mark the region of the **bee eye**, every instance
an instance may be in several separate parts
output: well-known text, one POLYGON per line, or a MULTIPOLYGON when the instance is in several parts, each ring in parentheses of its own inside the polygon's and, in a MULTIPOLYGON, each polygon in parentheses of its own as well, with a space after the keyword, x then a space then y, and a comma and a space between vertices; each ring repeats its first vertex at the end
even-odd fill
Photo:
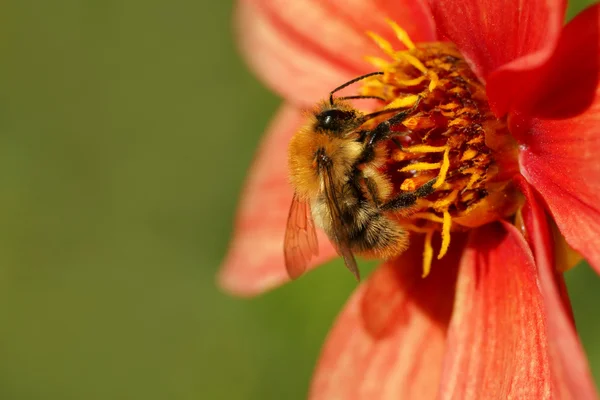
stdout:
POLYGON ((332 131, 336 131, 340 130, 344 126, 346 122, 352 120, 356 117, 355 113, 349 111, 345 111, 337 109, 332 109, 324 111, 317 115, 318 125, 323 129, 332 131))
POLYGON ((354 116, 354 113, 335 109, 325 111, 321 114, 323 123, 325 125, 331 124, 337 121, 344 121, 350 119, 354 116))

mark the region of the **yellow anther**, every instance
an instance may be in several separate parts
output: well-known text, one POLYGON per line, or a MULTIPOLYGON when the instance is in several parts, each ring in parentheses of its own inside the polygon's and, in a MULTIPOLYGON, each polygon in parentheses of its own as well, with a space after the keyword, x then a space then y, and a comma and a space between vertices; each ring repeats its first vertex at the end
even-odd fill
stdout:
POLYGON ((450 102, 439 106, 437 107, 443 110, 452 110, 457 108, 458 106, 459 108, 459 104, 458 104, 454 102, 450 102))
POLYGON ((426 212, 418 212, 420 213, 415 213, 410 216, 414 219, 423 219, 439 223, 443 222, 442 218, 432 213, 426 212))
POLYGON ((404 29, 400 28, 400 26, 396 23, 390 19, 386 18, 384 22, 387 22, 389 26, 391 26, 398 39, 402 44, 406 46, 407 49, 414 49, 415 45, 408 35, 404 29))
POLYGON ((441 199, 436 201, 433 205, 433 208, 437 211, 441 210, 446 209, 457 199, 459 193, 458 189, 455 189, 447 196, 441 199))
POLYGON ((429 87, 428 88, 431 93, 437 86, 439 81, 439 79, 438 75, 434 72, 430 70, 428 71, 428 75, 430 79, 429 87))
POLYGON ((422 276, 423 278, 427 277, 430 272, 433 258, 432 237, 434 232, 435 231, 431 230, 425 234, 425 238, 423 256, 423 271, 422 276))
POLYGON ((401 28, 398 24, 391 20, 386 18, 386 22, 391 26, 400 42, 401 42, 409 49, 414 49, 415 45, 414 44, 405 30, 401 28))
POLYGON ((405 179, 401 185, 400 188, 402 191, 413 191, 416 189, 416 185, 413 179, 407 178, 409 179, 405 179))
POLYGON ((442 163, 438 177, 436 182, 434 183, 433 188, 436 189, 440 187, 445 181, 448 170, 450 165, 449 158, 449 150, 451 149, 447 146, 444 152, 442 163))
POLYGON ((427 153, 444 152, 448 149, 447 148, 446 146, 440 146, 420 145, 412 145, 414 146, 407 147, 403 149, 404 151, 412 153, 427 153))
POLYGON ((409 129, 413 130, 417 129, 421 129, 434 128, 435 126, 435 121, 428 117, 417 116, 413 116, 408 118, 403 121, 403 125, 409 129))
POLYGON ((481 175, 477 173, 473 173, 470 178, 469 181, 466 186, 467 189, 471 189, 476 182, 480 179, 481 175))
POLYGON ((483 135, 479 135, 472 139, 467 142, 468 145, 483 143, 484 142, 484 138, 483 135))
POLYGON ((477 155, 477 151, 473 149, 469 148, 471 149, 467 149, 463 154, 461 158, 461 161, 465 161, 470 160, 476 156, 477 155))
POLYGON ((392 46, 387 40, 375 33, 369 31, 369 32, 366 33, 384 52, 386 54, 392 58, 392 59, 395 57, 396 53, 392 46))
POLYGON ((442 115, 448 118, 454 118, 456 113, 456 111, 446 111, 442 110, 440 111, 442 115))
POLYGON ((381 58, 372 56, 367 56, 363 59, 374 66, 379 70, 384 70, 388 68, 389 66, 389 62, 381 58))
POLYGON ((401 80, 396 80, 395 84, 399 87, 409 87, 416 86, 422 83, 427 77, 428 76, 422 75, 418 77, 413 79, 401 80))
POLYGON ((473 191, 469 191, 462 195, 461 197, 461 201, 466 202, 467 202, 475 198, 475 194, 473 191))
POLYGON ((444 211, 442 231, 442 242, 439 254, 438 255, 438 260, 444 257, 448 250, 450 243, 450 232, 452 221, 451 217, 448 211, 444 211))
POLYGON ((428 70, 427 69, 422 62, 415 57, 410 54, 406 52, 398 52, 394 54, 397 58, 401 58, 424 74, 426 74, 428 70))
POLYGON ((437 189, 439 190, 444 190, 444 191, 448 190, 452 190, 454 186, 454 185, 451 184, 447 182, 446 182, 437 189))
POLYGON ((439 169, 441 164, 439 163, 438 163, 417 162, 417 163, 407 165, 401 169, 400 168, 400 172, 411 171, 421 171, 428 170, 439 169))
POLYGON ((448 127, 459 126, 466 126, 471 124, 471 122, 469 120, 461 118, 456 118, 449 122, 448 127))
POLYGON ((419 97, 418 95, 409 95, 407 96, 398 98, 388 104, 385 108, 385 109, 396 108, 403 108, 413 106, 418 101, 419 97))

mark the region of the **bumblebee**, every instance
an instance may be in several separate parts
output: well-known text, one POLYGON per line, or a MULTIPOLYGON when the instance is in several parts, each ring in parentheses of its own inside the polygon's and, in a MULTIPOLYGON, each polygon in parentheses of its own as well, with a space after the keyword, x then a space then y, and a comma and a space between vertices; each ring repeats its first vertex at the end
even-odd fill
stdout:
POLYGON ((304 272, 310 259, 318 253, 318 246, 315 225, 323 229, 353 275, 359 280, 360 276, 354 254, 385 259, 395 257, 405 250, 408 244, 408 234, 392 216, 396 213, 408 209, 415 204, 418 198, 426 196, 434 192, 435 178, 413 191, 403 192, 394 196, 390 179, 379 171, 387 160, 387 144, 397 132, 392 131, 392 127, 400 123, 416 110, 418 102, 409 109, 385 109, 367 115, 352 107, 348 100, 360 98, 373 98, 369 96, 353 96, 334 98, 335 93, 351 84, 382 72, 374 72, 349 81, 330 92, 329 99, 318 104, 306 123, 293 137, 289 145, 288 162, 290 181, 295 190, 288 218, 284 242, 285 263, 289 276, 296 279, 304 272), (392 117, 379 122, 371 129, 360 129, 366 122, 387 113, 395 113, 392 117))

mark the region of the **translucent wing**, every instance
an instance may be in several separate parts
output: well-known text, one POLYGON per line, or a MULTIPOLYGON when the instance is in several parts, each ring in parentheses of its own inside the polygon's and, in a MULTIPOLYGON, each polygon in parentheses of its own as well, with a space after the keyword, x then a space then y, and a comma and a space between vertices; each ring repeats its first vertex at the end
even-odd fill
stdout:
POLYGON ((332 220, 332 228, 334 237, 329 239, 333 241, 337 251, 343 258, 346 266, 359 282, 360 280, 360 273, 355 259, 350 247, 349 238, 349 232, 347 227, 344 223, 344 217, 340 208, 339 201, 339 197, 334 184, 332 166, 326 166, 324 180, 324 192, 326 201, 332 220))
POLYGON ((289 275, 292 279, 296 279, 305 272, 309 261, 314 256, 318 255, 318 243, 314 224, 309 203, 300 199, 294 194, 288 217, 284 242, 284 255, 286 268, 289 275))

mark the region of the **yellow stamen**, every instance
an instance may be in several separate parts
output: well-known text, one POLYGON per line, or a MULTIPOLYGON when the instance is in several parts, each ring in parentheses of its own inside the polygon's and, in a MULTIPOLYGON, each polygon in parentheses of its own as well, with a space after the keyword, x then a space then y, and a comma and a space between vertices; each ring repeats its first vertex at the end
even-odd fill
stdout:
POLYGON ((421 61, 420 61, 415 57, 407 53, 402 52, 396 54, 396 57, 398 57, 402 58, 408 63, 420 71, 424 74, 428 73, 427 72, 427 69, 421 61))
POLYGON ((461 200, 464 202, 467 202, 475 198, 475 193, 471 191, 469 191, 465 194, 461 196, 461 200))
POLYGON ((389 66, 389 62, 381 58, 377 57, 369 56, 367 56, 363 58, 368 62, 374 66, 379 70, 383 70, 387 68, 389 66))
POLYGON ((407 152, 414 153, 425 153, 442 152, 446 151, 447 147, 445 146, 440 146, 420 145, 416 145, 408 147, 407 147, 402 150, 407 152))
POLYGON ((422 276, 423 278, 427 277, 430 272, 433 258, 432 237, 434 232, 435 231, 431 230, 425 234, 425 238, 423 256, 423 271, 422 276))
POLYGON ((403 108, 412 106, 419 100, 419 96, 415 95, 411 95, 407 96, 396 99, 388 104, 385 108, 386 109, 397 108, 403 108))
POLYGON ((430 80, 429 86, 428 88, 431 93, 437 86, 439 81, 439 79, 438 75, 434 72, 430 70, 429 69, 428 73, 430 80))
POLYGON ((450 165, 449 158, 449 152, 450 148, 446 147, 444 154, 442 163, 438 177, 436 182, 433 186, 434 190, 440 187, 444 182, 446 178, 448 170, 450 165))
POLYGON ((481 176, 477 173, 473 173, 470 178, 469 181, 466 186, 466 189, 471 189, 475 183, 479 180, 481 176))
POLYGON ((440 251, 437 258, 439 260, 445 256, 448 250, 450 243, 450 232, 452 221, 449 211, 444 211, 443 221, 442 234, 442 242, 441 246, 440 251))
POLYGON ((409 178, 410 179, 405 179, 400 188, 401 188, 402 191, 414 191, 416 188, 416 184, 414 180, 409 178))
POLYGON ((440 163, 417 162, 417 163, 407 165, 401 169, 400 168, 400 172, 411 171, 416 171, 431 170, 440 168, 440 163))
POLYGON ((466 126, 470 125, 470 122, 468 120, 460 118, 454 118, 448 125, 449 127, 460 126, 466 126))
POLYGON ((391 26, 395 33, 397 37, 407 48, 408 49, 414 49, 415 47, 414 43, 412 41, 406 31, 403 29, 393 21, 389 19, 386 18, 386 22, 391 26))
POLYGON ((413 79, 399 80, 398 80, 394 83, 399 87, 409 87, 416 86, 420 84, 426 79, 427 79, 427 76, 423 75, 419 76, 419 77, 413 79))
POLYGON ((392 45, 386 40, 384 38, 373 32, 368 31, 366 34, 384 51, 384 53, 392 58, 396 55, 396 51, 394 50, 392 45))
POLYGON ((449 103, 438 106, 440 107, 437 107, 443 110, 453 110, 460 106, 458 104, 454 102, 451 102, 449 103))
POLYGON ((473 149, 467 149, 463 154, 460 161, 465 161, 470 160, 476 156, 477 155, 477 151, 473 149))
POLYGON ((450 205, 456 200, 459 191, 455 188, 449 195, 434 202, 433 207, 434 209, 438 210, 442 210, 446 209, 447 210, 450 205))

